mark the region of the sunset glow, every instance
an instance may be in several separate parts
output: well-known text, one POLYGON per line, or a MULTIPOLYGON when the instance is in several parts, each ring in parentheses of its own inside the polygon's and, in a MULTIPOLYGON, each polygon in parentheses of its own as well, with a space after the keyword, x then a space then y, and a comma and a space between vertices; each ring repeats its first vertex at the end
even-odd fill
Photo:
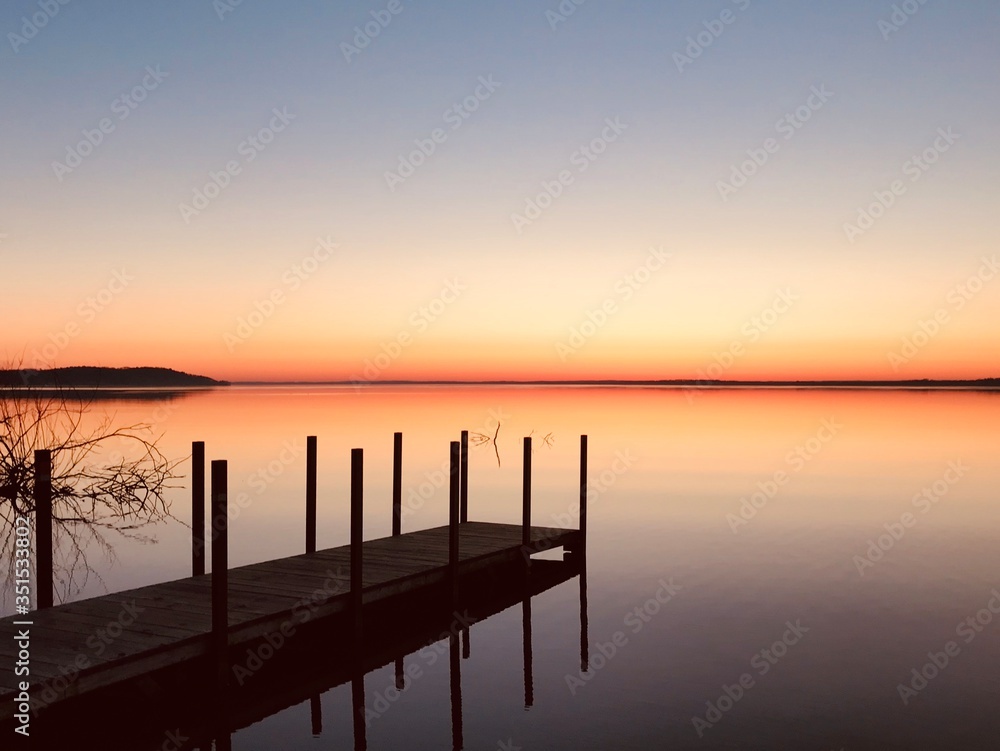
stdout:
MULTIPOLYGON (((219 15, 211 6, 66 6, 30 41, 7 50, 5 144, 0 241, 5 285, 0 355, 29 367, 159 365, 236 381, 454 379, 837 379, 976 378, 1000 375, 1000 286, 996 253, 997 102, 996 8, 988 3, 926 4, 906 26, 886 31, 887 9, 865 2, 779 7, 737 0, 723 23, 701 6, 641 2, 628 5, 587 3, 563 19, 528 1, 491 8, 454 4, 448 13, 404 2, 381 33, 362 44, 378 9, 302 4, 279 8, 245 2, 219 15)), ((15 32, 23 22, 13 5, 1 20, 15 32)))

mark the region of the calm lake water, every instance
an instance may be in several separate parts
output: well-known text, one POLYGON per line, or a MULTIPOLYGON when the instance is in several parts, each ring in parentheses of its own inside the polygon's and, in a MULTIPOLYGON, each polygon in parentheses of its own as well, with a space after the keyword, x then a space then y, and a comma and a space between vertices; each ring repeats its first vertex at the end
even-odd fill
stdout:
MULTIPOLYGON (((522 680, 522 609, 517 605, 471 627, 472 655, 461 663, 465 749, 919 749, 996 749, 1000 726, 1000 524, 1000 393, 870 390, 688 390, 655 388, 348 387, 235 387, 159 400, 98 402, 119 423, 150 422, 163 436, 161 447, 168 456, 188 456, 191 440, 205 440, 209 459, 229 459, 230 498, 242 507, 230 530, 231 566, 303 552, 305 436, 319 436, 319 547, 347 544, 350 448, 365 448, 366 538, 390 534, 392 432, 404 432, 404 532, 447 524, 447 446, 464 429, 498 439, 471 447, 470 519, 519 523, 522 436, 534 435, 534 524, 575 527, 580 433, 589 434, 591 494, 587 584, 591 670, 580 673, 580 585, 576 577, 531 600, 534 701, 526 710, 522 680)), ((70 600, 186 576, 190 568, 189 491, 186 477, 169 496, 177 521, 146 528, 154 544, 110 538, 116 561, 94 548, 87 552, 92 574, 70 600)), ((410 655, 422 675, 372 719, 366 733, 369 749, 446 749, 452 745, 448 658, 410 655)), ((345 684, 322 695, 323 734, 313 737, 308 701, 234 733, 235 750, 352 748, 351 687, 345 684)), ((366 701, 370 706, 394 684, 392 665, 366 675, 366 701)))

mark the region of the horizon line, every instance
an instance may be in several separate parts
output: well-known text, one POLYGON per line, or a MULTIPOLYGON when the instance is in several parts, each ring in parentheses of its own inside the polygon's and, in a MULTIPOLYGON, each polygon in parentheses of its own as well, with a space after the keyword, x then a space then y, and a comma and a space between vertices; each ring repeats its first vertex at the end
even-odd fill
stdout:
POLYGON ((348 386, 411 385, 524 385, 528 386, 553 385, 650 385, 706 387, 727 386, 912 386, 931 385, 992 385, 1000 388, 1000 377, 984 377, 972 379, 947 378, 943 379, 926 378, 912 379, 804 379, 788 380, 766 379, 742 380, 700 379, 533 379, 526 380, 496 379, 473 380, 469 379, 441 379, 319 380, 252 380, 228 381, 232 385, 344 385, 348 386))

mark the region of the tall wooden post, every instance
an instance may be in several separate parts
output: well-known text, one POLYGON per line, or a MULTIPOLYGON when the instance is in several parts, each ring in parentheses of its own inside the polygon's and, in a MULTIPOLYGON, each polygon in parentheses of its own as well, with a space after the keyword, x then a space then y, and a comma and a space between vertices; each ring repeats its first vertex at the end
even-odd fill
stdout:
POLYGON ((532 445, 531 436, 523 438, 523 476, 522 480, 523 494, 522 517, 522 541, 523 551, 527 560, 531 560, 528 556, 528 547, 530 543, 531 503, 531 467, 532 445))
POLYGON ((306 542, 306 553, 312 553, 316 552, 317 532, 317 436, 308 436, 306 451, 306 518, 305 522, 306 542))
POLYGON ((449 576, 451 589, 452 605, 457 604, 458 596, 459 540, 460 506, 460 442, 452 441, 450 445, 449 529, 449 576))
POLYGON ((192 445, 192 576, 204 575, 206 571, 206 550, 205 527, 206 506, 205 483, 205 442, 196 440, 192 445))
POLYGON ((586 549, 587 525, 588 464, 588 435, 580 435, 580 486, 579 509, 579 524, 580 536, 582 539, 582 548, 581 553, 585 553, 586 549))
POLYGON ((213 655, 216 667, 216 676, 219 687, 228 685, 228 477, 227 460, 216 460, 211 462, 211 506, 212 548, 211 553, 212 633, 213 655))
POLYGON ((350 564, 350 603, 353 621, 353 649, 352 706, 353 712, 354 746, 357 751, 364 751, 367 747, 365 692, 363 662, 363 523, 363 449, 355 448, 351 452, 350 564))
POLYGON ((363 559, 363 449, 355 448, 351 452, 351 493, 350 524, 350 597, 356 637, 360 638, 362 623, 363 559))
POLYGON ((581 672, 589 672, 589 627, 587 589, 587 561, 586 557, 587 541, 587 506, 588 484, 588 436, 584 433, 580 438, 580 481, 579 514, 580 547, 578 552, 574 552, 574 556, 579 555, 579 559, 581 568, 580 573, 580 666, 581 672))
POLYGON ((53 568, 52 496, 52 460, 50 450, 43 449, 34 451, 34 481, 33 494, 35 518, 36 590, 36 608, 40 610, 52 607, 54 595, 53 568))
POLYGON ((531 525, 531 466, 532 446, 531 437, 524 437, 523 456, 523 479, 522 544, 525 560, 522 608, 522 631, 524 690, 524 702, 526 710, 533 705, 533 686, 531 618, 530 541, 531 525))
POLYGON ((468 520, 468 459, 469 431, 463 430, 461 434, 460 478, 460 522, 465 524, 468 520))
POLYGON ((392 536, 399 536, 401 532, 402 502, 402 432, 395 432, 394 437, 393 460, 393 484, 392 507, 392 536))

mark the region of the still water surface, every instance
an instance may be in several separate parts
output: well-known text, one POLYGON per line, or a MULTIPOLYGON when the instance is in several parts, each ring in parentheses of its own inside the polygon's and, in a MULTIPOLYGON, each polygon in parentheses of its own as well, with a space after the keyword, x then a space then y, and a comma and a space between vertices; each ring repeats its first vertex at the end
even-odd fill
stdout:
MULTIPOLYGON (((580 433, 589 434, 591 491, 588 560, 589 672, 580 671, 579 581, 567 581, 531 601, 534 704, 526 710, 522 682, 522 610, 516 606, 472 627, 472 656, 462 661, 463 731, 467 749, 739 749, 996 748, 1000 742, 1000 524, 1000 394, 950 391, 833 390, 686 390, 657 388, 388 386, 358 390, 348 387, 241 387, 185 394, 168 400, 98 402, 121 423, 153 422, 167 456, 188 456, 191 440, 205 440, 209 459, 229 459, 230 499, 242 508, 230 528, 231 566, 303 552, 305 436, 319 436, 319 547, 348 543, 349 449, 365 448, 365 535, 370 538, 390 534, 392 433, 404 432, 404 531, 447 524, 447 446, 465 428, 484 437, 470 455, 470 519, 518 523, 520 516, 521 438, 534 435, 534 524, 575 527, 580 433)), ((148 529, 156 543, 112 540, 116 561, 92 549, 88 562, 94 573, 70 600, 181 577, 189 574, 189 491, 186 477, 170 495, 176 520, 148 529)), ((431 651, 410 655, 422 675, 374 716, 366 732, 370 749, 436 749, 452 747, 448 656, 431 661, 431 651)), ((313 737, 308 701, 235 733, 234 749, 352 748, 351 687, 345 684, 322 695, 323 732, 313 737)), ((366 675, 366 702, 372 706, 394 683, 392 665, 366 675)))

